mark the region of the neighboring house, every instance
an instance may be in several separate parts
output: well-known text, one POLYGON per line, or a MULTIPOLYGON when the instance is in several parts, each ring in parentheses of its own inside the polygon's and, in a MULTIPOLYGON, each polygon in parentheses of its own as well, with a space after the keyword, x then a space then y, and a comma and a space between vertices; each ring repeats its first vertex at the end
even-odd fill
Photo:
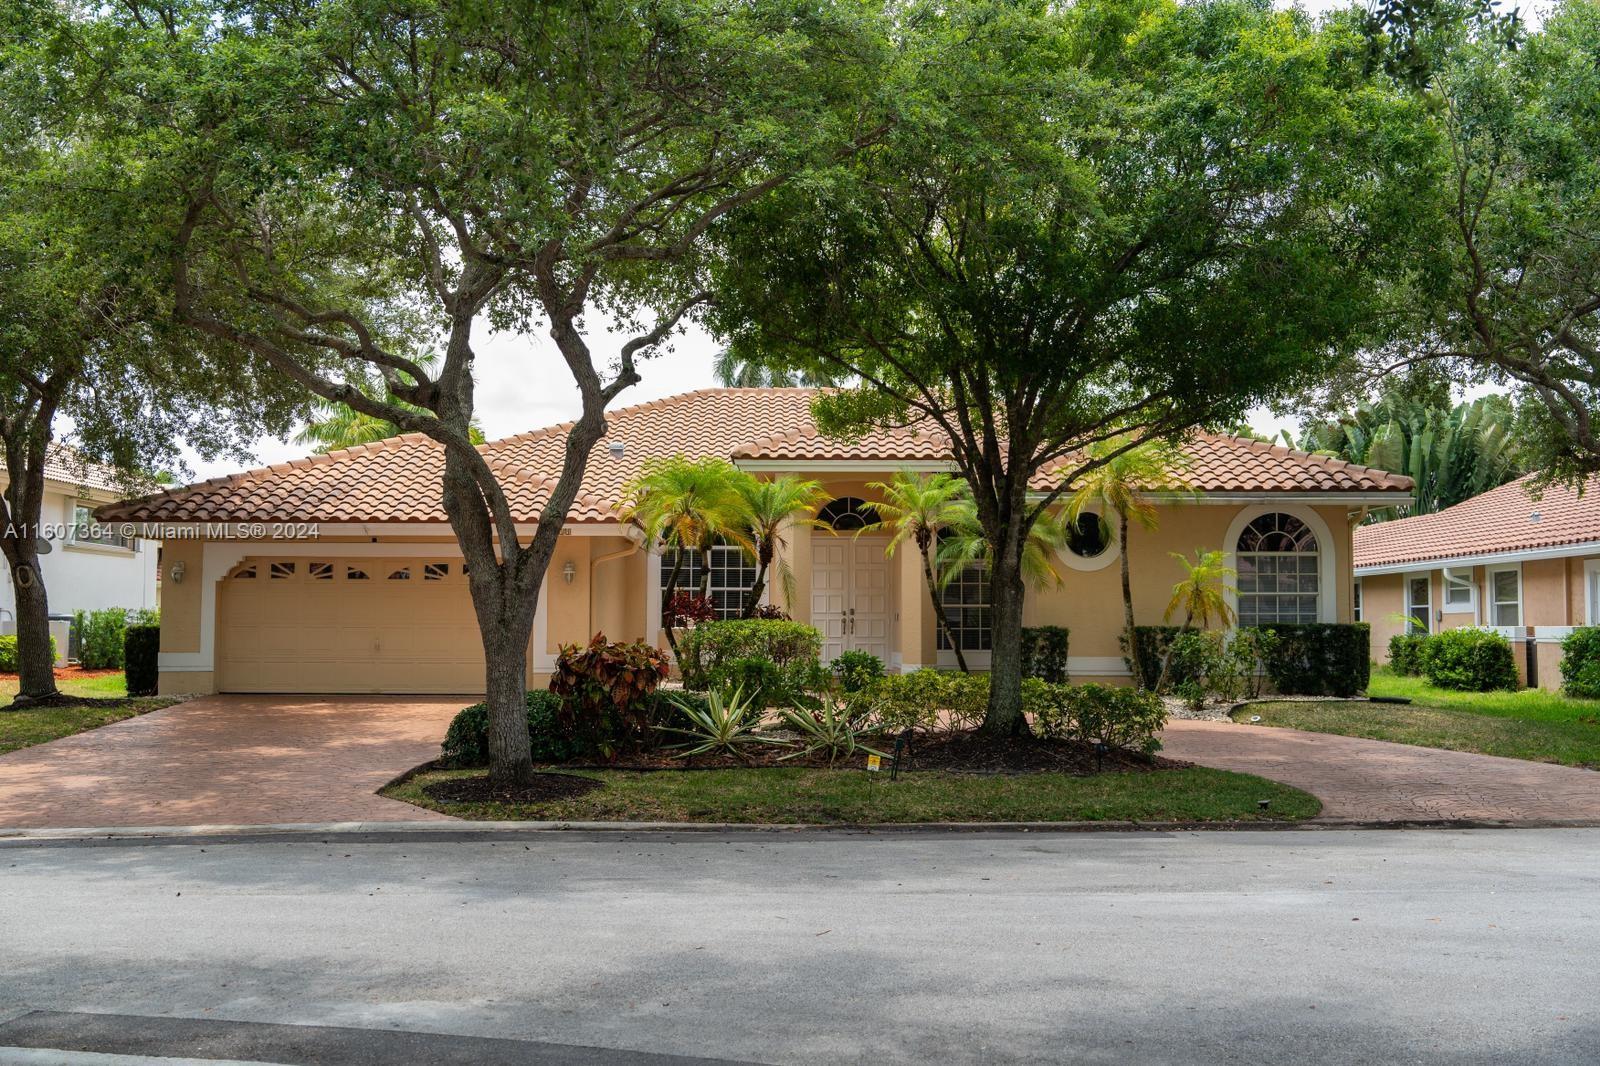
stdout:
MULTIPOLYGON (((441 447, 422 435, 409 435, 211 481, 106 508, 101 517, 142 522, 149 536, 164 536, 168 579, 164 594, 160 683, 164 691, 475 692, 482 688, 482 654, 457 547, 440 504, 441 447), (216 523, 267 523, 265 530, 220 526, 216 523)), ((879 655, 893 671, 954 664, 940 640, 915 551, 885 559, 886 537, 853 533, 872 518, 870 482, 889 480, 897 469, 950 470, 944 437, 912 429, 875 431, 854 442, 824 436, 810 420, 811 389, 708 389, 611 412, 606 446, 596 449, 545 583, 527 661, 529 684, 545 684, 560 646, 602 631, 614 639, 659 640, 663 557, 640 547, 615 510, 624 485, 649 459, 677 454, 724 457, 761 476, 793 472, 823 482, 831 500, 819 512, 829 528, 792 530, 788 538, 798 595, 785 609, 822 630, 827 659, 854 648, 879 655)), ((1243 576, 1237 604, 1245 621, 1348 621, 1351 617, 1351 521, 1364 508, 1399 504, 1409 497, 1411 480, 1251 440, 1201 434, 1188 445, 1189 477, 1206 495, 1163 497, 1158 531, 1135 530, 1128 546, 1139 621, 1156 624, 1182 571, 1168 553, 1223 548, 1243 576)), ((1077 679, 1124 680, 1118 544, 1088 543, 1062 553, 1063 587, 1029 593, 1026 622, 1071 627, 1070 669, 1077 679)), ((556 426, 483 445, 529 532, 560 466, 568 426, 556 426)), ((978 568, 951 584, 946 599, 969 663, 986 665, 990 640, 987 580, 978 568)), ((728 615, 755 572, 734 547, 712 550, 710 589, 728 615)))
MULTIPOLYGON (((121 529, 96 525, 93 510, 119 498, 122 482, 112 468, 87 462, 67 445, 54 444, 47 453, 45 491, 41 519, 51 550, 40 559, 60 659, 64 660, 68 651, 69 619, 74 611, 119 607, 133 609, 158 606, 158 545, 152 540, 126 535, 121 529)), ((16 632, 15 595, 9 567, 0 555, 0 634, 16 632)), ((4 466, 0 462, 0 491, 10 483, 4 466)))
POLYGON ((1360 527, 1355 533, 1356 589, 1361 617, 1372 625, 1374 658, 1386 662, 1390 637, 1405 630, 1430 633, 1459 626, 1494 627, 1513 642, 1522 681, 1544 688, 1559 688, 1560 643, 1575 626, 1600 625, 1600 477, 1590 481, 1582 498, 1571 488, 1550 485, 1537 500, 1528 493, 1531 475, 1436 513, 1360 527))

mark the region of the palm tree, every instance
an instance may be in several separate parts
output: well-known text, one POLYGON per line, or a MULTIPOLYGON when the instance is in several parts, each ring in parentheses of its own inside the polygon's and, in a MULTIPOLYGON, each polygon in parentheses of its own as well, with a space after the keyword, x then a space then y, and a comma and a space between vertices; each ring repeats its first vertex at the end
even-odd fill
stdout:
POLYGON ((1393 388, 1335 420, 1313 424, 1302 433, 1301 448, 1412 477, 1416 481, 1415 503, 1407 508, 1385 508, 1370 514, 1371 521, 1435 512, 1502 485, 1528 471, 1514 433, 1515 411, 1510 399, 1497 393, 1451 406, 1446 396, 1418 397, 1401 388, 1393 388))
POLYGON ((780 368, 738 356, 730 349, 724 348, 715 358, 713 372, 722 386, 729 387, 823 387, 837 383, 814 370, 780 368))
POLYGON ((941 592, 942 585, 935 568, 935 549, 940 534, 962 520, 964 503, 968 494, 965 482, 946 473, 920 474, 901 469, 890 482, 875 482, 868 485, 882 500, 873 505, 880 518, 862 529, 861 533, 888 531, 893 533, 885 551, 891 558, 899 546, 909 542, 915 545, 921 557, 926 585, 939 627, 954 651, 960 670, 970 671, 945 612, 941 592))
MULTIPOLYGON (((1157 486, 1171 490, 1190 491, 1190 482, 1182 476, 1183 456, 1179 450, 1163 442, 1152 442, 1124 451, 1126 440, 1113 439, 1091 450, 1091 458, 1111 457, 1086 476, 1069 500, 1066 512, 1069 522, 1077 524, 1092 505, 1100 505, 1103 516, 1108 513, 1116 515, 1125 628, 1125 642, 1131 662, 1139 662, 1130 575, 1130 553, 1128 546, 1129 523, 1135 521, 1144 529, 1154 531, 1158 524, 1156 508, 1145 492, 1157 486)), ((1134 669, 1134 684, 1142 688, 1142 674, 1134 669)))
MULTIPOLYGON (((1064 512, 1043 511, 1031 527, 1023 548, 1021 567, 1025 581, 1034 588, 1059 587, 1063 580, 1053 561, 1056 553, 1067 545, 1071 527, 1064 512)), ((941 588, 946 586, 967 567, 978 564, 987 565, 990 550, 974 507, 968 496, 962 500, 957 518, 939 540, 937 560, 941 588)))
MULTIPOLYGON (((1209 628, 1214 621, 1224 626, 1232 625, 1237 615, 1227 601, 1228 582, 1237 572, 1224 564, 1225 554, 1222 550, 1201 551, 1197 548, 1193 563, 1181 553, 1170 553, 1186 570, 1184 578, 1174 585, 1172 597, 1163 616, 1163 621, 1169 621, 1180 608, 1185 613, 1180 633, 1189 631, 1197 620, 1201 628, 1209 628)), ((1171 658, 1172 644, 1168 644, 1155 690, 1160 691, 1165 685, 1171 658)))
MULTIPOLYGON (((344 404, 319 399, 311 406, 306 425, 293 439, 294 443, 313 447, 323 453, 371 443, 399 435, 402 431, 394 423, 358 411, 344 404)), ((487 439, 475 418, 469 426, 469 438, 473 444, 482 444, 487 439)), ((430 370, 437 364, 437 355, 417 356, 418 364, 425 370, 430 370)), ((391 404, 422 412, 391 394, 385 388, 384 399, 391 404)), ((360 390, 374 396, 379 390, 369 383, 360 390)))
MULTIPOLYGON (((725 460, 710 458, 692 461, 680 455, 646 462, 639 476, 626 484, 620 508, 623 520, 633 522, 642 528, 646 545, 661 545, 673 551, 673 566, 662 588, 663 607, 671 602, 682 572, 685 552, 698 551, 701 559, 699 594, 705 597, 710 581, 709 551, 718 543, 731 541, 753 555, 756 550, 744 528, 742 499, 736 487, 740 479, 750 477, 725 460)), ((676 656, 678 649, 672 618, 663 618, 668 642, 676 656)))
POLYGON ((745 600, 743 617, 752 618, 765 590, 770 569, 776 564, 778 575, 787 603, 793 604, 795 597, 795 579, 788 561, 781 553, 783 524, 792 517, 807 525, 815 525, 813 514, 826 495, 820 483, 788 475, 765 481, 740 471, 740 478, 733 484, 741 505, 739 518, 753 547, 758 572, 745 600))

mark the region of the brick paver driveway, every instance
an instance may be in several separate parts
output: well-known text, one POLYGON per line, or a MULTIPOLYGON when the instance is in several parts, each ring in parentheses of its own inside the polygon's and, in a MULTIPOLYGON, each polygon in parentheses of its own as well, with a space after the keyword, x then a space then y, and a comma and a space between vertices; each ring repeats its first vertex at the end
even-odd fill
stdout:
POLYGON ((453 714, 470 700, 460 697, 207 696, 85 733, 0 756, 0 827, 174 826, 449 819, 440 815, 374 795, 375 790, 406 769, 437 756, 440 741, 453 714))
POLYGON ((1564 821, 1600 823, 1600 772, 1561 766, 1288 729, 1203 721, 1171 721, 1163 733, 1163 754, 1217 768, 1252 773, 1314 793, 1323 803, 1321 818, 1384 821, 1456 819, 1495 821, 1564 821))

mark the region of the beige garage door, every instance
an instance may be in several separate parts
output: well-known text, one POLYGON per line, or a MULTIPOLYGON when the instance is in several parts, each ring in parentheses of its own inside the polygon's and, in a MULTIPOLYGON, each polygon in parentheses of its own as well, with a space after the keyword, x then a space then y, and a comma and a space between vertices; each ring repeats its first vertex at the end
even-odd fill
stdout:
POLYGON ((420 559, 260 558, 242 562, 220 584, 218 610, 218 687, 225 692, 384 693, 480 693, 484 685, 484 659, 464 573, 460 561, 420 559))

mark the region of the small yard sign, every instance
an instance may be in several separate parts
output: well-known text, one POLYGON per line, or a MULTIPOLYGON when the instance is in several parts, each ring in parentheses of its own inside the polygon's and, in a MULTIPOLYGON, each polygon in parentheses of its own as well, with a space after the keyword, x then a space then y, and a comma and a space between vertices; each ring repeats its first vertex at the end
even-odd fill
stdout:
POLYGON ((880 772, 882 759, 880 755, 870 754, 867 757, 867 763, 866 767, 869 772, 880 772))

